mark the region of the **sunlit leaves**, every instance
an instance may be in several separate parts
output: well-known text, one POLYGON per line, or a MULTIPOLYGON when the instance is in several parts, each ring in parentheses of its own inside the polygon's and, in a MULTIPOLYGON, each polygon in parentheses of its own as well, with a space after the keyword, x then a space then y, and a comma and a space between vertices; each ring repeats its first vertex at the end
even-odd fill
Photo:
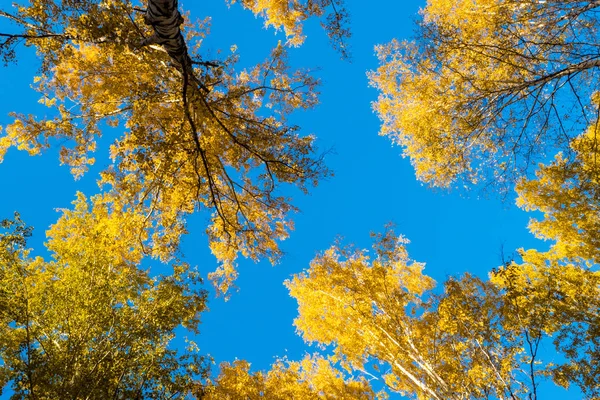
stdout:
POLYGON ((206 33, 203 25, 186 31, 192 62, 196 62, 192 77, 183 74, 159 46, 138 48, 139 41, 150 33, 141 21, 142 17, 128 1, 107 2, 35 2, 30 7, 21 6, 15 15, 7 14, 32 37, 27 42, 36 47, 43 60, 42 75, 36 79, 43 103, 50 108, 50 117, 44 118, 18 114, 0 139, 0 157, 12 145, 35 154, 46 148, 61 143, 61 162, 70 166, 75 177, 80 177, 95 160, 93 156, 100 135, 116 134, 110 152, 113 165, 101 173, 100 185, 112 194, 118 206, 143 212, 153 248, 147 250, 165 260, 175 252, 180 235, 184 233, 185 216, 197 210, 207 210, 212 214, 208 232, 211 249, 223 266, 212 275, 221 291, 226 291, 235 276, 235 260, 239 254, 256 260, 266 258, 274 262, 280 255, 278 241, 287 237, 292 225, 288 214, 296 209, 279 191, 282 185, 293 185, 305 191, 328 173, 314 145, 314 137, 300 135, 299 128, 287 123, 287 116, 296 110, 310 108, 317 103, 316 80, 306 71, 291 71, 287 64, 285 48, 277 46, 264 62, 242 71, 236 68, 237 56, 204 63, 196 45, 206 33), (119 127, 121 133, 115 134, 108 127, 119 127))
POLYGON ((278 360, 268 372, 250 373, 250 366, 248 362, 239 360, 231 364, 225 363, 221 365, 221 371, 215 382, 204 388, 202 400, 230 400, 255 399, 278 400, 290 399, 327 400, 331 399, 346 400, 376 399, 376 395, 365 380, 359 380, 345 379, 341 371, 336 370, 329 361, 317 356, 308 356, 298 363, 285 360, 278 360))
MULTIPOLYGON (((435 339, 419 337, 418 343, 430 341, 441 364, 430 364, 442 381, 422 380, 409 390, 417 394, 429 388, 428 397, 454 398, 521 397, 535 398, 540 381, 551 378, 560 386, 578 385, 588 398, 597 397, 598 309, 598 210, 597 125, 598 37, 597 2, 577 1, 528 1, 494 0, 459 1, 429 0, 423 11, 414 42, 395 41, 376 47, 381 66, 370 74, 371 84, 381 91, 374 108, 383 122, 381 132, 403 148, 415 168, 417 178, 434 186, 451 187, 463 181, 470 184, 491 181, 505 190, 518 181, 519 207, 544 213, 541 219, 531 219, 530 230, 538 237, 555 241, 549 252, 521 251, 522 263, 508 263, 494 272, 489 282, 467 275, 460 279, 448 279, 443 295, 432 295, 431 300, 421 305, 421 316, 402 337, 416 338, 415 329, 423 322, 435 339), (541 348, 552 340, 560 361, 549 362, 541 356, 541 348), (524 178, 539 161, 544 161, 534 179, 524 178), (465 389, 448 392, 458 381, 465 389), (549 155, 557 154, 553 162, 548 162, 549 155)), ((402 380, 389 374, 386 383, 400 391, 402 380)), ((421 371, 430 372, 424 363, 421 371)))
POLYGON ((321 24, 327 33, 335 49, 340 52, 343 58, 347 58, 351 55, 347 44, 351 34, 348 25, 350 19, 343 0, 320 0, 316 1, 286 0, 228 0, 233 4, 239 2, 246 8, 250 10, 255 14, 263 17, 265 21, 265 26, 283 30, 288 38, 288 43, 293 46, 299 46, 304 42, 303 23, 311 17, 322 17, 328 12, 321 24))
POLYGON ((545 253, 533 250, 522 251, 523 262, 519 264, 513 263, 501 268, 492 275, 491 281, 505 292, 506 304, 506 325, 524 329, 528 327, 525 345, 535 350, 543 337, 551 338, 555 349, 565 360, 535 366, 541 374, 549 375, 555 383, 566 388, 576 384, 588 398, 595 398, 600 394, 598 382, 599 370, 596 361, 600 355, 600 347, 598 326, 600 322, 600 272, 586 268, 585 262, 573 262, 562 258, 560 252, 553 251, 545 253))
POLYGON ((373 253, 334 246, 313 261, 309 270, 287 283, 290 293, 299 303, 299 316, 294 323, 305 340, 317 343, 325 349, 332 345, 334 357, 353 372, 384 381, 389 390, 418 398, 452 399, 535 398, 540 382, 552 379, 560 386, 577 385, 593 398, 597 393, 595 360, 600 348, 597 343, 600 293, 600 275, 580 265, 557 259, 554 253, 522 252, 523 264, 510 263, 492 272, 488 281, 466 273, 463 277, 447 279, 441 292, 434 290, 433 281, 421 273, 422 265, 409 260, 405 247, 406 242, 389 231, 377 239, 373 253), (543 345, 551 346, 564 362, 540 350, 543 345))
POLYGON ((570 142, 596 114, 596 105, 590 101, 597 82, 597 3, 581 1, 530 1, 494 0, 458 1, 432 0, 424 7, 415 42, 394 42, 376 47, 381 66, 370 74, 371 84, 381 92, 374 106, 383 123, 381 133, 400 145, 415 167, 417 178, 435 186, 450 187, 461 181, 472 183, 492 180, 501 187, 510 186, 548 153, 561 149, 568 151, 570 142))
POLYGON ((109 207, 96 197, 92 211, 80 195, 74 211, 66 213, 50 231, 49 246, 55 261, 48 262, 40 258, 30 259, 23 240, 28 233, 17 219, 17 225, 4 223, 8 231, 0 234, 0 352, 2 385, 11 380, 15 398, 88 398, 95 399, 118 398, 181 398, 195 385, 194 380, 205 371, 204 360, 195 352, 175 351, 169 346, 176 328, 183 326, 197 333, 200 312, 205 309, 205 293, 197 287, 200 282, 197 273, 184 264, 172 264, 168 275, 151 277, 149 272, 141 269, 137 229, 131 228, 135 219, 130 213, 109 207))
POLYGON ((544 215, 542 220, 531 219, 530 229, 538 237, 555 241, 553 248, 561 257, 578 258, 591 261, 596 264, 600 262, 600 167, 598 157, 600 153, 597 135, 597 123, 593 123, 586 132, 572 142, 572 149, 575 154, 574 159, 570 161, 562 154, 557 155, 552 163, 540 166, 536 173, 537 179, 522 180, 517 187, 518 195, 517 204, 526 210, 541 211, 544 215))

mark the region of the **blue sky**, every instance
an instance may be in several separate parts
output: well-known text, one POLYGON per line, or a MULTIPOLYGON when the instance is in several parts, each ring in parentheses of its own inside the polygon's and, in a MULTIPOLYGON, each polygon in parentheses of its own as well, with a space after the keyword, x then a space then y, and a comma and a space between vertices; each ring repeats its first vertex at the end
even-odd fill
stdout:
MULTIPOLYGON (((316 254, 332 245, 338 235, 361 248, 370 248, 370 232, 382 231, 387 222, 396 223, 397 231, 409 238, 408 252, 413 259, 426 263, 425 272, 441 283, 448 276, 470 272, 483 275, 500 264, 501 247, 508 256, 519 247, 547 246, 532 237, 525 228, 530 215, 517 209, 511 197, 505 203, 496 198, 479 198, 478 192, 463 193, 432 190, 416 181, 408 159, 401 158, 401 148, 392 146, 388 139, 378 136, 379 122, 371 107, 378 93, 368 86, 366 72, 377 67, 373 46, 395 38, 410 38, 417 10, 425 4, 424 0, 372 0, 368 2, 349 0, 347 4, 352 20, 352 62, 342 61, 329 45, 327 37, 314 20, 306 25, 308 37, 304 46, 290 51, 291 61, 295 67, 319 69, 315 72, 322 80, 321 103, 316 109, 294 115, 294 120, 306 134, 315 133, 321 150, 334 149, 326 159, 335 176, 324 181, 307 196, 290 192, 301 212, 293 216, 297 228, 282 245, 286 255, 277 266, 240 260, 238 290, 227 303, 221 298, 211 297, 197 342, 203 352, 211 354, 217 362, 245 359, 252 363, 253 369, 267 369, 277 355, 299 360, 305 352, 312 352, 295 333, 292 323, 296 313, 296 304, 283 285, 284 280, 305 269, 316 254)), ((98 165, 80 181, 74 181, 66 167, 58 165, 57 151, 52 150, 33 158, 12 148, 0 166, 0 218, 9 218, 15 210, 36 230, 30 245, 40 250, 45 239, 44 231, 59 217, 56 209, 69 207, 78 190, 90 195, 96 192, 97 171, 108 164, 108 154, 97 154, 98 165)), ((224 0, 204 1, 180 0, 180 8, 190 12, 193 19, 212 16, 211 34, 202 46, 208 59, 235 44, 243 65, 250 65, 267 57, 270 48, 284 37, 262 27, 262 22, 236 4, 228 9, 224 0)), ((32 49, 21 49, 18 64, 1 69, 0 90, 0 126, 9 123, 7 112, 44 113, 45 109, 37 103, 38 95, 30 88, 37 66, 32 49)), ((184 239, 183 250, 187 261, 206 273, 216 269, 215 261, 208 249, 204 232, 208 215, 198 214, 189 219, 190 235, 184 239)), ((108 131, 105 135, 110 142, 118 132, 108 131)), ((1 7, 9 7, 10 0, 0 0, 1 7)))

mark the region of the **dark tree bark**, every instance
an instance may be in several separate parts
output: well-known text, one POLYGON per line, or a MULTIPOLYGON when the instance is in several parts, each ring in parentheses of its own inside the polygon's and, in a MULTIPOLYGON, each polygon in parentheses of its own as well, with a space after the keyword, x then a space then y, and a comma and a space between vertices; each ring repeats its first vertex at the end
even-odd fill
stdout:
POLYGON ((178 10, 178 0, 148 0, 146 13, 144 19, 147 24, 152 26, 154 30, 154 34, 141 42, 143 46, 151 44, 158 44, 162 45, 171 57, 183 65, 184 59, 187 55, 187 47, 179 26, 183 23, 183 18, 178 10))
POLYGON ((192 66, 192 61, 189 56, 185 40, 183 37, 180 27, 184 20, 178 9, 178 0, 148 0, 146 12, 144 16, 145 23, 153 27, 154 33, 153 35, 143 40, 141 44, 143 46, 154 44, 162 45, 171 58, 178 64, 184 77, 185 86, 193 82, 192 89, 192 94, 196 94, 194 89, 198 88, 203 91, 208 91, 206 87, 195 77, 192 66))

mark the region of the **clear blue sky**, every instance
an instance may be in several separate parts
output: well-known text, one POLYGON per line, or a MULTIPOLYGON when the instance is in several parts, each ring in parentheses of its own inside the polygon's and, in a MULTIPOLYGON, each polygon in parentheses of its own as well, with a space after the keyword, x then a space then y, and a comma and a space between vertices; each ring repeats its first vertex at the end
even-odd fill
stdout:
MULTIPOLYGON (((333 149, 326 162, 336 175, 323 182, 308 196, 292 193, 301 212, 293 216, 297 228, 282 246, 286 254, 279 265, 272 267, 267 262, 256 264, 242 260, 239 264, 239 289, 228 302, 212 297, 197 342, 203 352, 211 354, 216 362, 246 359, 257 369, 267 369, 277 355, 299 360, 305 352, 312 352, 295 333, 292 323, 296 313, 296 305, 283 286, 284 280, 308 267, 309 261, 319 252, 329 247, 338 235, 362 248, 370 247, 369 232, 383 230, 385 224, 392 221, 411 242, 408 247, 411 258, 427 264, 425 272, 441 283, 448 275, 457 275, 468 271, 482 275, 500 264, 500 248, 508 255, 520 247, 546 246, 530 236, 526 228, 529 215, 517 209, 512 199, 506 201, 478 198, 478 191, 469 194, 451 193, 429 189, 416 182, 409 161, 401 157, 401 148, 392 146, 388 139, 378 136, 379 122, 370 105, 378 93, 367 85, 366 71, 377 67, 373 46, 395 38, 409 38, 413 28, 412 22, 424 1, 410 0, 349 0, 347 4, 352 20, 352 63, 342 61, 329 45, 327 37, 314 20, 306 26, 308 37, 304 47, 290 51, 293 65, 298 67, 319 68, 317 75, 322 78, 321 103, 317 108, 294 116, 294 122, 300 125, 306 134, 314 133, 322 150, 333 149)), ((36 228, 30 244, 39 251, 45 239, 44 231, 58 218, 57 208, 69 207, 77 190, 90 194, 96 193, 97 171, 108 164, 108 154, 97 154, 97 167, 79 181, 74 181, 66 167, 59 166, 57 152, 53 149, 36 158, 12 149, 0 167, 0 219, 9 217, 18 210, 26 222, 36 228)), ((224 0, 202 1, 180 0, 180 8, 190 12, 192 19, 212 16, 211 36, 204 43, 206 58, 236 43, 242 64, 250 65, 267 57, 270 48, 284 37, 262 27, 262 22, 238 5, 227 8, 224 0)), ((36 114, 47 112, 37 103, 38 95, 30 88, 37 66, 37 61, 31 49, 21 49, 19 64, 0 69, 0 126, 9 122, 8 111, 17 111, 36 114)), ((207 222, 207 214, 198 214, 189 219, 190 235, 184 239, 183 250, 188 262, 198 266, 204 274, 216 268, 203 233, 207 222)), ((112 141, 116 131, 107 131, 107 140, 112 141)), ((11 0, 0 0, 1 7, 8 7, 11 0)))

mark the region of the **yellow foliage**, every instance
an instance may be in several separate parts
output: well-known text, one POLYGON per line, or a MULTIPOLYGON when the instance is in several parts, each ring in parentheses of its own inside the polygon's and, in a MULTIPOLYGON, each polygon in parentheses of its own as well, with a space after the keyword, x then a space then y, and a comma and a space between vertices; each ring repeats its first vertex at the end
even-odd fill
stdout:
POLYGON ((317 356, 308 356, 299 362, 292 362, 285 360, 278 360, 268 372, 250 373, 250 365, 247 361, 238 360, 231 364, 223 363, 218 377, 214 382, 203 389, 203 397, 197 396, 207 400, 253 400, 257 399, 276 400, 298 399, 315 400, 340 400, 383 399, 382 395, 376 395, 365 380, 344 379, 342 373, 334 368, 329 361, 317 356))
POLYGON ((585 261, 579 262, 563 258, 561 249, 554 249, 546 253, 533 250, 521 251, 522 264, 512 263, 501 268, 491 275, 491 281, 506 293, 505 312, 505 326, 515 330, 523 330, 526 336, 524 345, 536 350, 544 337, 551 337, 556 351, 560 354, 559 361, 549 362, 536 366, 540 376, 550 376, 555 384, 568 388, 572 385, 577 386, 585 394, 585 398, 597 398, 600 394, 600 388, 596 382, 599 371, 597 361, 600 357, 600 347, 598 343, 600 320, 600 272, 591 270, 585 265, 585 261))
MULTIPOLYGON (((127 1, 64 3, 38 0, 20 8, 15 21, 32 36, 30 44, 36 48, 42 60, 42 74, 36 78, 36 86, 53 116, 45 119, 17 114, 0 139, 0 157, 12 146, 35 153, 61 142, 60 161, 70 166, 75 177, 81 176, 93 162, 97 139, 102 135, 115 135, 109 151, 113 164, 101 173, 100 185, 109 192, 115 206, 144 214, 148 251, 166 261, 175 253, 180 235, 184 233, 185 216, 202 209, 212 215, 207 231, 211 249, 223 267, 213 274, 217 286, 224 290, 233 284, 235 260, 239 254, 255 260, 266 258, 275 263, 280 255, 278 242, 286 237, 293 226, 288 215, 295 210, 290 200, 279 193, 280 186, 293 185, 304 191, 329 174, 314 146, 314 136, 300 136, 297 127, 286 123, 287 116, 294 111, 312 107, 317 102, 316 81, 306 73, 288 69, 285 48, 277 46, 263 63, 243 71, 236 70, 237 55, 233 55, 210 66, 198 66, 193 72, 209 91, 205 92, 186 82, 167 54, 155 48, 135 48, 141 38, 138 27, 143 26, 141 13, 135 13, 127 1), (55 37, 46 37, 35 26, 51 26, 64 30, 55 37), (101 130, 103 124, 122 127, 119 131, 101 130)), ((201 59, 197 43, 205 36, 206 26, 186 33, 191 59, 201 59)))
POLYGON ((132 227, 136 218, 131 213, 108 207, 101 196, 94 199, 91 211, 80 194, 74 211, 67 211, 49 232, 49 247, 54 261, 46 261, 39 257, 31 260, 25 241, 29 233, 21 221, 3 221, 0 235, 0 372, 2 388, 10 380, 15 398, 88 398, 93 399, 149 397, 166 399, 176 394, 189 392, 199 374, 207 370, 202 358, 194 351, 177 351, 169 348, 176 329, 183 326, 196 333, 200 314, 205 308, 205 293, 198 289, 199 277, 186 264, 174 264, 170 275, 153 277, 141 268, 137 238, 138 232, 132 227))
POLYGON ((595 107, 589 108, 596 77, 591 71, 598 66, 595 58, 575 54, 588 54, 585 46, 593 46, 598 35, 597 26, 594 22, 598 3, 569 2, 569 7, 563 7, 561 2, 508 0, 430 0, 422 11, 415 40, 411 42, 392 41, 376 48, 380 67, 369 74, 371 84, 381 92, 373 106, 382 121, 381 135, 390 137, 393 142, 402 146, 404 155, 409 157, 416 171, 417 178, 434 186, 449 187, 462 180, 472 184, 489 179, 502 187, 514 182, 549 151, 565 148, 565 137, 572 138, 578 134, 579 125, 591 119, 595 107), (570 105, 575 103, 581 105, 574 109, 570 105))
POLYGON ((544 219, 538 220, 532 218, 528 227, 539 238, 554 240, 553 250, 557 253, 557 257, 579 258, 600 264, 600 214, 599 210, 600 186, 600 166, 597 159, 600 154, 597 132, 597 124, 593 123, 584 134, 572 141, 572 149, 575 155, 572 160, 560 153, 550 165, 540 165, 536 175, 537 179, 522 180, 517 187, 518 196, 517 203, 520 207, 528 211, 541 211, 544 219))
POLYGON ((312 17, 323 17, 327 9, 332 9, 326 17, 326 21, 321 24, 326 31, 333 45, 341 54, 344 59, 350 56, 346 41, 350 36, 350 32, 347 26, 349 17, 345 9, 343 0, 322 0, 318 1, 304 0, 229 0, 230 4, 240 3, 255 14, 264 18, 266 27, 272 27, 276 29, 282 29, 288 38, 288 44, 292 46, 301 46, 306 38, 303 32, 303 22, 312 17))
POLYGON ((434 292, 433 280, 422 274, 423 265, 410 261, 404 246, 406 242, 389 231, 377 237, 372 257, 363 251, 335 246, 315 258, 308 270, 287 283, 291 296, 298 301, 299 315, 294 324, 305 340, 323 347, 332 346, 335 358, 355 373, 385 381, 389 390, 420 399, 524 398, 534 393, 539 382, 550 377, 559 385, 575 384, 592 397, 599 395, 593 382, 597 373, 596 360, 600 350, 597 343, 600 297, 600 275, 577 264, 571 264, 551 253, 523 252, 523 265, 511 264, 494 271, 488 282, 468 274, 460 278, 449 278, 444 284, 443 293, 434 292), (544 339, 546 344, 549 338, 556 338, 553 348, 565 362, 552 362, 538 351, 544 339))

